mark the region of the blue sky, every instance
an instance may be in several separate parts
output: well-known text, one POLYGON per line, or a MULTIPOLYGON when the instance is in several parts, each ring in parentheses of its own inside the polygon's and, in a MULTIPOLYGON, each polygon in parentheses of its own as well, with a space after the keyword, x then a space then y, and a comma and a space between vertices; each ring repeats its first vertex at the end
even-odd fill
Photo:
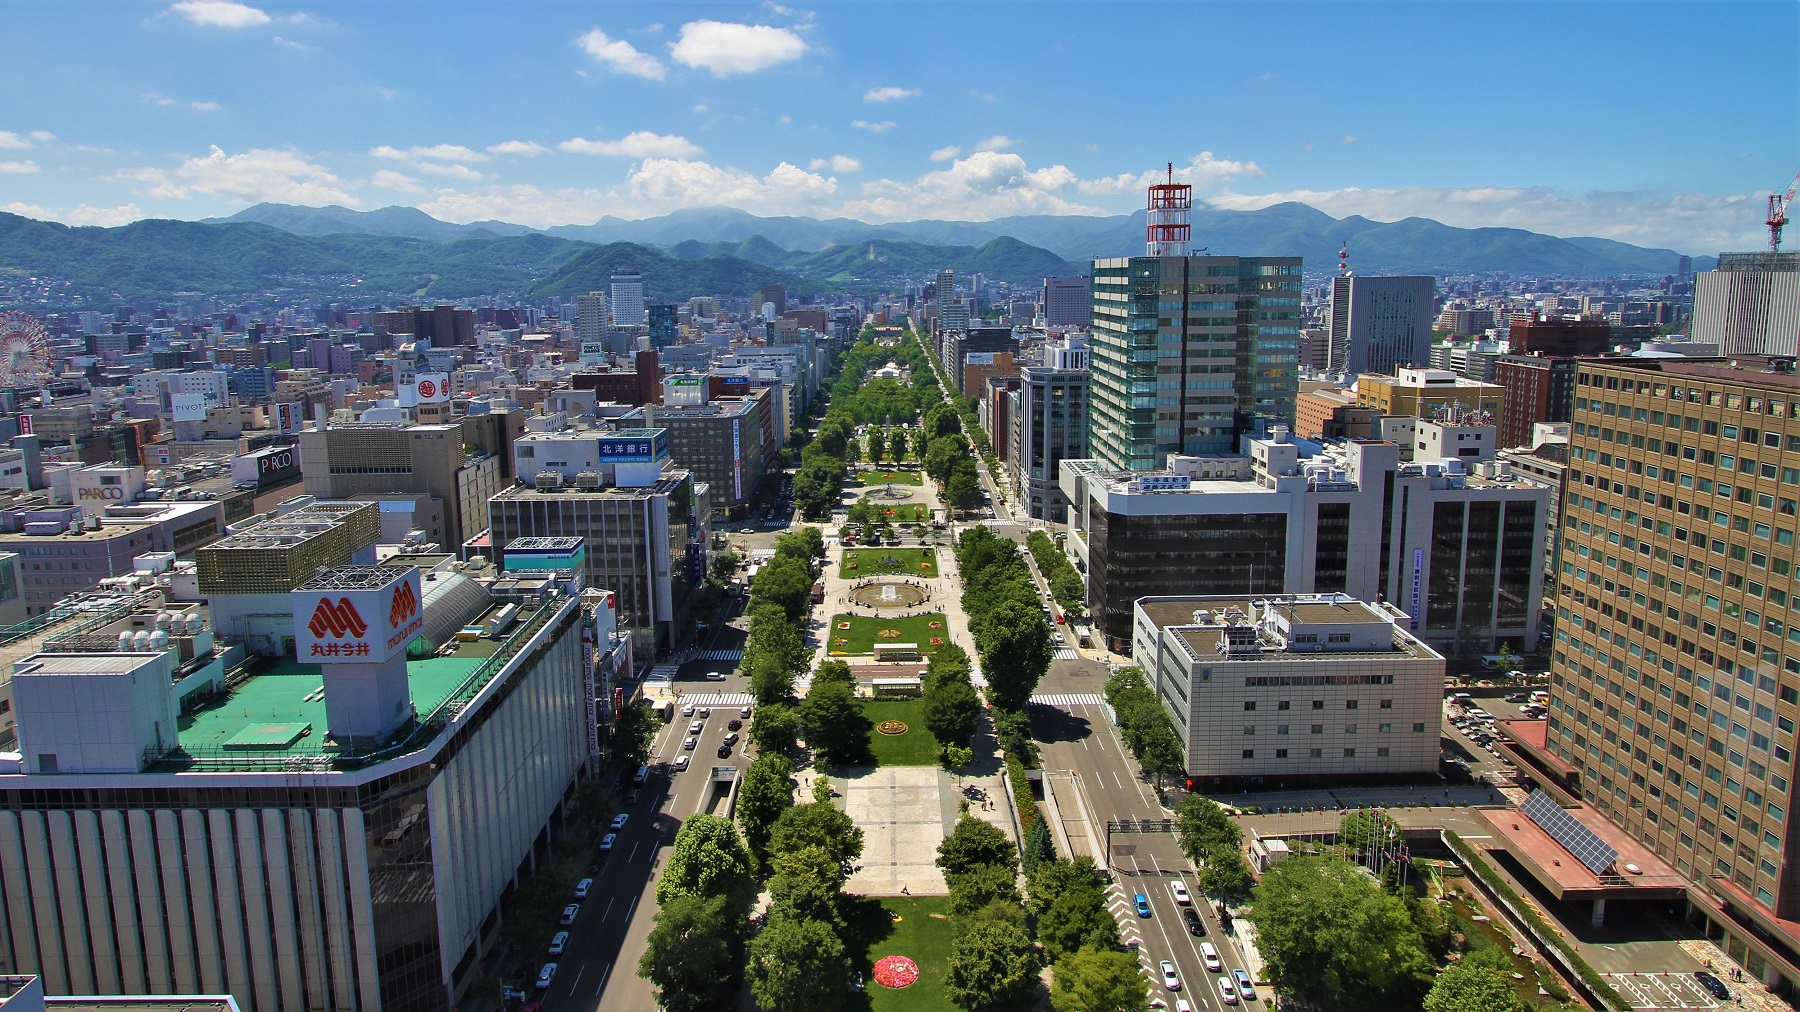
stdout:
POLYGON ((1199 198, 1233 209, 1297 198, 1338 216, 1431 217, 1461 226, 1508 225, 1564 235, 1596 235, 1702 253, 1762 242, 1763 198, 1800 168, 1800 6, 1792 3, 1158 3, 1026 2, 767 4, 298 2, 14 0, 5 5, 10 64, 0 102, 0 209, 84 225, 227 214, 261 200, 371 208, 404 203, 456 222, 494 218, 541 226, 723 203, 759 214, 978 219, 1028 213, 1123 213, 1140 205, 1145 177, 1171 160, 1199 198))

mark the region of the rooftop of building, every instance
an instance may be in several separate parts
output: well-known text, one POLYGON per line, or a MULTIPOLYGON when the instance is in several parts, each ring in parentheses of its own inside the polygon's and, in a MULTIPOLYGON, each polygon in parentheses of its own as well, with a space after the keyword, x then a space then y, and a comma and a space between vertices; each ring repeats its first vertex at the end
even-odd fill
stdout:
POLYGON ((40 978, 34 975, 0 975, 0 1010, 7 1012, 162 1012, 239 1012, 239 1007, 232 995, 116 995, 70 996, 43 994, 40 978))
POLYGON ((0 538, 14 545, 24 544, 41 545, 66 544, 78 542, 101 542, 132 536, 154 527, 155 523, 128 521, 102 523, 97 529, 84 528, 53 534, 33 534, 26 532, 16 532, 0 533, 0 538))
POLYGON ((632 498, 642 498, 669 494, 691 473, 684 469, 663 470, 654 482, 646 486, 628 486, 582 487, 566 483, 554 488, 542 488, 526 484, 515 484, 496 493, 489 501, 527 499, 539 496, 632 498))
MULTIPOLYGON (((671 405, 661 404, 648 407, 637 407, 623 417, 632 420, 643 420, 653 416, 659 422, 669 419, 728 417, 745 414, 757 407, 755 399, 726 397, 714 399, 705 404, 695 405, 671 405)), ((648 429, 619 430, 620 436, 630 432, 644 432, 648 429)))
POLYGON ((1552 835, 1518 809, 1476 809, 1477 814, 1492 828, 1493 841, 1502 847, 1557 898, 1615 898, 1673 896, 1685 891, 1685 879, 1647 846, 1583 804, 1563 809, 1571 818, 1618 852, 1610 872, 1595 873, 1552 835))
POLYGON ((1584 371, 1602 367, 1612 367, 1643 372, 1657 372, 1670 375, 1791 391, 1800 389, 1800 373, 1796 373, 1796 360, 1787 357, 1738 355, 1727 358, 1648 358, 1628 357, 1584 361, 1580 367, 1584 371))
POLYGON ((1334 660, 1377 658, 1436 658, 1438 654, 1399 625, 1408 617, 1389 606, 1372 604, 1338 594, 1315 595, 1210 595, 1140 598, 1135 605, 1158 629, 1174 631, 1194 657, 1252 661, 1288 661, 1309 657, 1334 660), (1341 648, 1285 640, 1268 620, 1278 618, 1292 630, 1363 627, 1355 642, 1341 648), (1221 654, 1221 637, 1240 639, 1255 648, 1244 653, 1221 654), (1243 630, 1242 638, 1233 636, 1231 630, 1243 630))

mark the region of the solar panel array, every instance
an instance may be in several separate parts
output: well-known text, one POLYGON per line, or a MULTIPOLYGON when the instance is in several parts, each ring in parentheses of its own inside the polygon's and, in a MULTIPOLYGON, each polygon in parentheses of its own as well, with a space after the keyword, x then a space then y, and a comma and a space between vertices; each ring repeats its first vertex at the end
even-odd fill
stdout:
POLYGON ((1597 875, 1606 873, 1613 865, 1618 855, 1616 850, 1559 805, 1551 796, 1540 789, 1534 791, 1521 807, 1523 813, 1542 829, 1585 866, 1597 875))

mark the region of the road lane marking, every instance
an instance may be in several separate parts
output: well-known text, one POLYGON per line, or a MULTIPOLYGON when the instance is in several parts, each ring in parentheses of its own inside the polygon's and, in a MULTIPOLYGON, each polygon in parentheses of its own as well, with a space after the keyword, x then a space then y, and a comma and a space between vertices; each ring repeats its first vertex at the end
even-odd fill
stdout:
POLYGON ((616 899, 616 895, 609 898, 605 909, 600 917, 600 922, 603 923, 607 920, 611 909, 616 899))
POLYGON ((598 998, 601 994, 606 984, 610 977, 610 972, 613 966, 613 963, 608 963, 604 969, 602 975, 594 993, 594 997, 598 998))
POLYGON ((634 843, 631 850, 626 859, 627 863, 630 863, 635 857, 636 849, 637 851, 639 845, 638 843, 634 843))
POLYGON ((575 980, 571 984, 571 988, 570 995, 573 996, 575 989, 579 984, 581 977, 585 971, 585 963, 578 968, 575 980))
POLYGON ((639 897, 635 896, 632 899, 624 919, 629 922, 637 904, 639 897))

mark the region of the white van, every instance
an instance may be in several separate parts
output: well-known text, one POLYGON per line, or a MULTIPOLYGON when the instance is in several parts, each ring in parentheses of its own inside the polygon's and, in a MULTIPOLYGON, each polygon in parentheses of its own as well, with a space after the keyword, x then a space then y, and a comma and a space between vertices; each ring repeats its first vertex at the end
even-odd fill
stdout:
POLYGON ((1222 961, 1215 946, 1209 942, 1203 942, 1200 946, 1201 955, 1205 966, 1208 971, 1218 973, 1224 970, 1222 961))
POLYGON ((641 785, 646 782, 649 774, 649 768, 646 764, 638 768, 633 778, 634 785, 641 785))

